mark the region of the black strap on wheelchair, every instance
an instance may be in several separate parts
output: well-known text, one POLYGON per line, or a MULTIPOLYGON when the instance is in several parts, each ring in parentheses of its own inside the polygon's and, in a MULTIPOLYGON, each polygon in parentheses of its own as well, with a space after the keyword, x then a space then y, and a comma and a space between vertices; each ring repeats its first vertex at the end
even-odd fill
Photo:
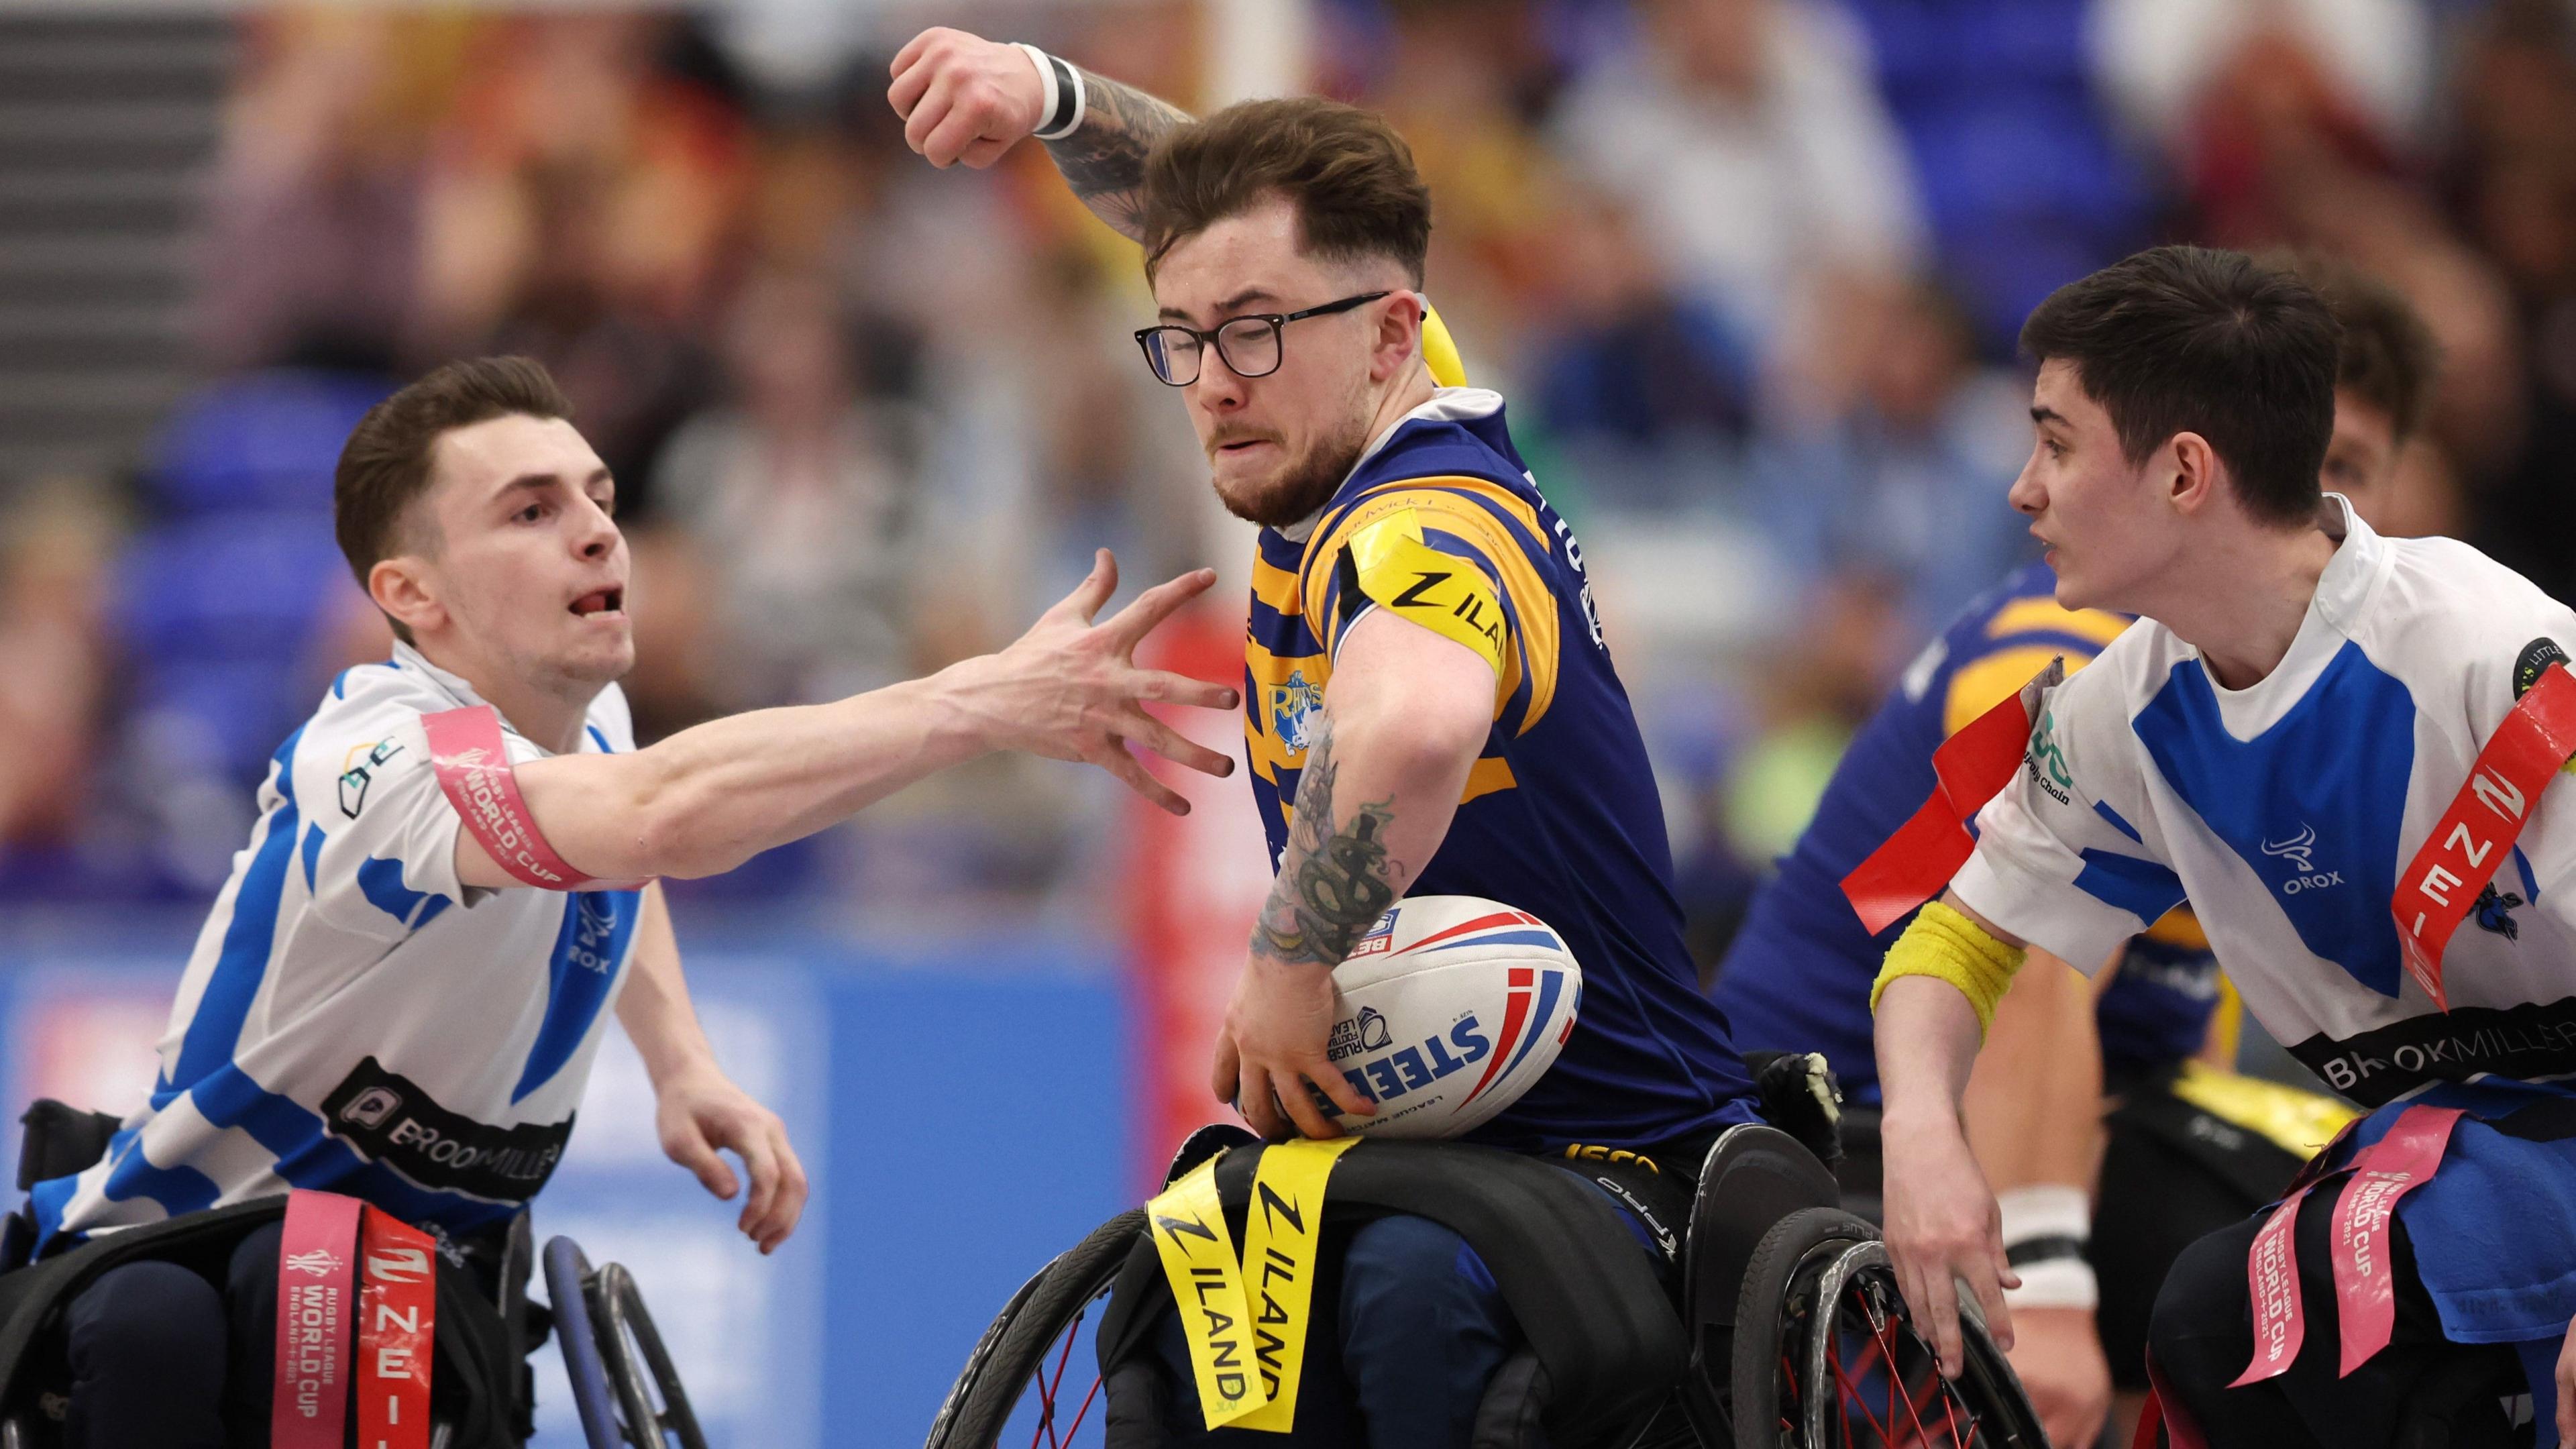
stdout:
MULTIPOLYGON (((1421 1216, 1458 1232, 1484 1260, 1549 1381, 1548 1422, 1557 1442, 1573 1447, 1644 1420, 1670 1392, 1687 1359, 1682 1326, 1641 1244, 1600 1190, 1551 1161, 1455 1142, 1366 1141, 1345 1154, 1333 1171, 1327 1201, 1328 1219, 1346 1221, 1393 1213, 1421 1216)), ((1142 1349, 1152 1323, 1170 1303, 1151 1240, 1140 1240, 1118 1279, 1098 1336, 1101 1365, 1115 1386, 1122 1364, 1142 1349)), ((1262 1148, 1232 1150, 1217 1168, 1216 1184, 1231 1217, 1243 1210, 1262 1148)))
MULTIPOLYGON (((283 1216, 287 1199, 281 1194, 106 1233, 26 1268, 0 1274, 0 1409, 16 1408, 45 1373, 48 1342, 59 1332, 63 1313, 74 1297, 112 1268, 141 1261, 177 1261, 220 1283, 231 1253, 246 1236, 283 1216)), ((437 1274, 436 1341, 433 1357, 433 1412, 451 1425, 450 1449, 514 1449, 533 1433, 523 1354, 545 1338, 543 1314, 528 1304, 515 1332, 467 1271, 437 1274)), ((524 1257, 514 1267, 523 1279, 513 1300, 524 1305, 524 1257)))
POLYGON ((246 1234, 283 1216, 286 1199, 278 1195, 100 1235, 80 1246, 9 1274, 0 1274, 0 1405, 10 1404, 31 1361, 30 1349, 75 1295, 108 1270, 134 1261, 203 1259, 217 1265, 246 1234))

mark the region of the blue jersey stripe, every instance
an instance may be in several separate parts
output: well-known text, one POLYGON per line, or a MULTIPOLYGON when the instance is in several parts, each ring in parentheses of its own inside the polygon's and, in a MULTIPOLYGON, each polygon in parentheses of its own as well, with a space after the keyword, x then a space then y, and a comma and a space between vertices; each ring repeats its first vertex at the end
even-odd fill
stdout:
MULTIPOLYGON (((213 1207, 221 1192, 213 1181, 195 1168, 184 1166, 165 1168, 153 1164, 145 1154, 133 1129, 126 1129, 113 1138, 105 1160, 113 1163, 103 1186, 103 1196, 112 1201, 129 1201, 145 1197, 159 1204, 172 1216, 213 1207)), ((77 1177, 64 1181, 77 1184, 77 1177)))
POLYGON ((567 899, 562 925, 549 966, 549 997, 545 1016, 512 1096, 514 1104, 555 1076, 589 1032, 608 996, 640 915, 640 891, 574 893, 567 899))
POLYGON ((309 893, 315 890, 319 855, 324 842, 324 833, 318 823, 308 823, 305 828, 300 854, 309 893))
POLYGON ((404 884, 402 862, 370 857, 356 868, 355 877, 362 894, 372 905, 413 931, 425 926, 452 902, 440 894, 413 890, 404 884))
POLYGON ((276 752, 277 784, 283 801, 269 817, 260 846, 237 891, 221 952, 184 1037, 173 1082, 185 1086, 228 1062, 267 969, 289 863, 297 837, 299 818, 293 790, 292 760, 302 732, 300 727, 276 752))
POLYGON ((2096 898, 2138 916, 2143 923, 2152 924, 2186 897, 2176 873, 2157 863, 2088 847, 2081 851, 2083 867, 2073 884, 2096 898))
POLYGON ((2191 658, 2175 665, 2162 689, 2132 720, 2132 729, 2174 791, 2268 888, 2305 946, 2383 996, 2397 996, 2402 966, 2394 919, 2384 905, 2395 895, 2399 836, 2414 759, 2415 705, 2406 686, 2374 665, 2356 644, 2346 642, 2296 703, 2252 741, 2231 735, 2201 662, 2191 658), (2346 906, 2353 896, 2378 905, 2366 910, 2346 906))
POLYGON ((2137 829, 2128 822, 2106 802, 2097 800, 2093 807, 2098 815, 2120 832, 2134 842, 2143 844, 2142 837, 2137 829))

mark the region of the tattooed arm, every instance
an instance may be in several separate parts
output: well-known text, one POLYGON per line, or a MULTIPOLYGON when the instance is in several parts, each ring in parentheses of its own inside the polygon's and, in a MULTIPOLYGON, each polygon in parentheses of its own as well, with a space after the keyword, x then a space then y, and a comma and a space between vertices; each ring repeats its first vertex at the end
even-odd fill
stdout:
POLYGON ((1302 1083, 1320 1086, 1346 1113, 1367 1115, 1373 1110, 1324 1055, 1335 1003, 1330 974, 1363 932, 1411 886, 1445 837, 1472 766, 1491 727, 1496 676, 1485 660, 1464 646, 1381 609, 1350 625, 1341 642, 1317 734, 1300 778, 1290 836, 1274 886, 1255 924, 1247 959, 1219 1044, 1211 1086, 1266 1135, 1281 1135, 1291 1126, 1311 1137, 1338 1135, 1302 1083))
MULTIPOLYGON (((1025 50, 950 29, 934 27, 909 42, 893 61, 888 99, 905 122, 907 143, 936 166, 988 167, 1044 121, 1045 88, 1025 50)), ((1141 237, 1140 190, 1145 156, 1160 137, 1191 120, 1187 112, 1123 84, 1084 70, 1086 117, 1072 135, 1044 143, 1075 196, 1106 224, 1133 240, 1141 237)))

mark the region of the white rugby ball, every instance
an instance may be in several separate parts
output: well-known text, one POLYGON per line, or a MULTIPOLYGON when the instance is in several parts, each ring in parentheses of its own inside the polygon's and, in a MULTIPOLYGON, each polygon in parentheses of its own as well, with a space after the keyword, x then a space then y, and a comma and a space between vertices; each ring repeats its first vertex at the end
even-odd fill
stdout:
POLYGON ((1582 971, 1559 935, 1537 917, 1501 903, 1468 896, 1429 896, 1404 899, 1381 918, 1333 973, 1338 1002, 1327 1055, 1350 1083, 1379 1107, 1375 1117, 1357 1117, 1322 1104, 1346 1131, 1393 1138, 1449 1138, 1489 1121, 1523 1095, 1552 1065, 1575 1025, 1582 971))

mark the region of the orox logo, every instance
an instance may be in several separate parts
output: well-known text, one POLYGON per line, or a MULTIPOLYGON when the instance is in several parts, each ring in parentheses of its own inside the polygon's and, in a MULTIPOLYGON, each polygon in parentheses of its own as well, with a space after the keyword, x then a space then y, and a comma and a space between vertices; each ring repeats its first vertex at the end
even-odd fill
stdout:
POLYGON ((2286 896, 2344 883, 2339 871, 2319 871, 2313 860, 2316 843, 2316 833, 2312 825, 2302 821, 2299 831, 2285 840, 2276 842, 2267 837, 2261 840, 2260 849, 2265 855, 2284 860, 2294 873, 2279 887, 2286 896))

